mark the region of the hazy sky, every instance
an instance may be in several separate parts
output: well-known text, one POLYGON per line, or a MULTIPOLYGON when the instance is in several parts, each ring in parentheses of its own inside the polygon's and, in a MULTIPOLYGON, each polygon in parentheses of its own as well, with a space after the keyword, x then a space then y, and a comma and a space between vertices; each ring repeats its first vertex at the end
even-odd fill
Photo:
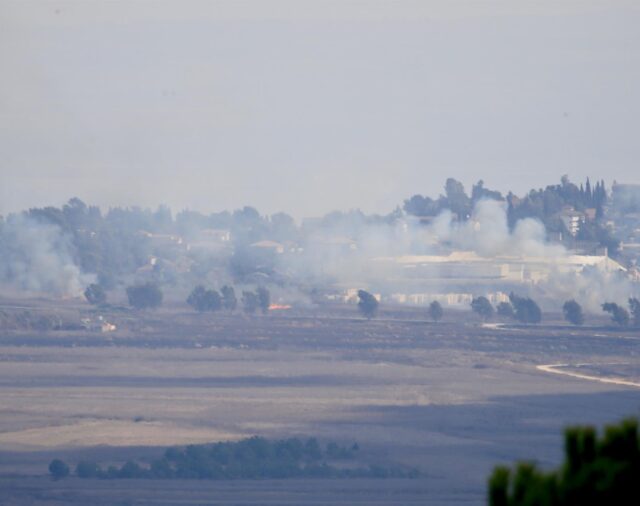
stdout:
POLYGON ((60 204, 73 195, 100 206, 170 204, 174 209, 223 210, 249 204, 268 214, 282 209, 298 217, 358 207, 368 212, 387 212, 414 193, 438 195, 448 175, 462 180, 467 187, 482 177, 488 186, 520 192, 557 181, 560 174, 640 183, 640 1, 506 2, 462 1, 181 1, 0 1, 0 214, 33 205, 60 204))

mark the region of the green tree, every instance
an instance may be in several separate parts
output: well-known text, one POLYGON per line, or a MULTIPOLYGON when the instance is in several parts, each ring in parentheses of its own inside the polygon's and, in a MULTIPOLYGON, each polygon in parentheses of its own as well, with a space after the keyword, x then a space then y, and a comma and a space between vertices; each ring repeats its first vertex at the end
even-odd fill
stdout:
POLYGON ((607 302, 602 305, 603 311, 610 313, 612 321, 622 327, 629 325, 629 315, 628 311, 624 308, 615 303, 611 303, 607 302))
POLYGON ((505 318, 514 318, 515 316, 514 310, 512 304, 508 302, 503 301, 498 304, 496 308, 496 312, 498 316, 505 318))
POLYGON ((496 467, 489 479, 489 506, 586 506, 628 504, 640 504, 640 489, 637 485, 637 478, 640 474, 640 440, 637 420, 629 419, 607 427, 599 437, 594 427, 570 427, 565 432, 564 462, 558 469, 546 472, 529 463, 519 463, 513 470, 504 466, 496 467))
POLYGON ((249 291, 242 291, 242 297, 243 309, 245 313, 250 314, 255 314, 260 305, 259 299, 257 294, 253 292, 249 291))
POLYGON ((97 477, 100 473, 100 469, 98 465, 94 462, 84 461, 80 461, 77 465, 75 470, 75 474, 80 478, 92 478, 97 477))
POLYGON ((476 313, 481 317, 482 321, 486 321, 492 317, 494 313, 494 309, 490 302, 485 296, 480 296, 472 299, 471 306, 472 310, 476 313))
POLYGON ((584 322, 584 316, 582 311, 582 307, 575 300, 566 301, 563 305, 563 312, 565 320, 566 320, 572 324, 578 326, 582 325, 584 322))
POLYGON ((443 313, 443 309, 441 305, 438 301, 434 301, 430 304, 429 309, 429 317, 435 322, 437 322, 442 319, 443 313))
POLYGON ((361 314, 368 319, 375 317, 377 313, 379 304, 375 296, 364 290, 358 290, 358 298, 359 296, 358 308, 361 314))
POLYGON ((533 299, 526 297, 520 297, 513 293, 511 293, 509 297, 514 309, 516 320, 526 324, 538 324, 542 319, 542 313, 538 305, 533 299))
POLYGON ((128 299, 130 305, 137 309, 157 308, 162 304, 163 294, 157 284, 151 282, 127 287, 126 291, 128 299))
POLYGON ((637 327, 640 326, 640 299, 633 297, 628 299, 631 315, 633 319, 633 325, 637 327))
POLYGON ((267 314, 269 310, 270 306, 270 294, 269 290, 263 287, 259 287, 256 292, 258 299, 260 309, 263 314, 267 314))
POLYGON ((59 459, 55 459, 50 462, 48 469, 51 476, 55 480, 59 480, 68 476, 70 471, 69 467, 66 463, 59 459))
POLYGON ((232 312, 236 310, 237 304, 237 300, 234 288, 231 286, 226 285, 221 288, 222 304, 225 310, 232 312))
POLYGON ((197 311, 199 312, 216 311, 222 307, 222 300, 220 294, 214 290, 207 290, 201 285, 196 286, 187 299, 187 303, 197 311))
POLYGON ((107 297, 106 293, 102 286, 98 284, 90 284, 83 293, 85 297, 88 302, 93 305, 98 305, 106 303, 107 297))

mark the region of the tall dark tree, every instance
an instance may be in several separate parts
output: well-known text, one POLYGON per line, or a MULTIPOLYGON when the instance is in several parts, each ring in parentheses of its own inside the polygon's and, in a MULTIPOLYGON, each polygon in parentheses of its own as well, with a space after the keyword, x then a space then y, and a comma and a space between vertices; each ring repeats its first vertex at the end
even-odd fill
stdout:
POLYGON ((226 285, 221 288, 222 302, 224 309, 230 312, 232 312, 236 309, 237 305, 237 300, 234 288, 231 286, 226 285))
POLYGON ((497 305, 496 310, 497 315, 503 318, 514 318, 515 316, 513 307, 511 303, 503 301, 497 305))
POLYGON ((584 324, 584 316, 582 311, 582 307, 575 300, 571 300, 565 302, 563 306, 563 312, 565 320, 566 320, 572 324, 578 326, 584 324))
POLYGON ((98 305, 106 303, 107 297, 106 293, 102 286, 98 284, 90 284, 83 293, 85 297, 88 302, 93 305, 98 305))
POLYGON ((158 308, 162 303, 163 293, 156 283, 148 282, 143 284, 130 286, 126 289, 129 304, 137 309, 158 308))
POLYGON ((509 297, 514 309, 516 319, 522 323, 531 324, 538 324, 542 319, 542 313, 539 306, 533 299, 526 297, 520 297, 513 293, 511 293, 509 297))
POLYGON ((438 301, 432 301, 429 307, 429 316, 433 321, 437 322, 441 320, 443 315, 443 309, 441 305, 438 301))
POLYGON ((627 310, 623 307, 615 303, 606 302, 602 306, 603 311, 610 313, 612 321, 622 327, 629 325, 629 314, 627 310))
POLYGON ((219 293, 215 290, 207 289, 202 285, 198 285, 192 291, 187 299, 187 303, 197 311, 199 312, 216 311, 222 307, 222 300, 219 293))
POLYGON ((267 314, 269 310, 270 306, 270 293, 268 289, 264 287, 259 287, 256 292, 258 299, 260 309, 263 314, 267 314))
POLYGON ((471 303, 471 307, 474 312, 479 315, 482 321, 487 321, 492 317, 494 313, 494 309, 490 302, 487 298, 483 296, 478 296, 480 297, 473 298, 471 303))
POLYGON ((633 319, 633 325, 637 327, 640 326, 640 299, 633 297, 629 299, 629 304, 631 315, 633 319))
POLYGON ((358 308, 361 314, 368 319, 375 317, 377 313, 379 304, 375 296, 368 292, 364 290, 358 290, 358 298, 359 296, 358 308))
POLYGON ((445 192, 448 206, 451 211, 457 215, 458 219, 465 220, 469 215, 471 211, 471 200, 466 194, 462 183, 452 178, 447 178, 445 185, 445 192))
POLYGON ((249 291, 242 291, 242 297, 243 309, 245 313, 250 314, 255 314, 260 306, 260 302, 257 294, 253 292, 249 291))
POLYGON ((54 480, 59 480, 68 476, 70 471, 69 466, 63 461, 59 459, 55 459, 50 462, 48 469, 51 476, 54 480))

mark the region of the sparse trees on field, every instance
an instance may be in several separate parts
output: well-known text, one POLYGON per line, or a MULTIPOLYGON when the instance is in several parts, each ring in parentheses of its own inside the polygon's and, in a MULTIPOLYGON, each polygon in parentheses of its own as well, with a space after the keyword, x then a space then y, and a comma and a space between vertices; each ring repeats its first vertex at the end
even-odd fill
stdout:
POLYGON ((163 294, 157 284, 150 282, 144 284, 131 286, 127 287, 126 291, 128 299, 130 305, 137 309, 157 308, 162 304, 163 294))
POLYGON ((502 301, 497 305, 496 310, 497 315, 503 318, 514 318, 515 316, 513 307, 511 303, 502 301))
POLYGON ((482 321, 486 321, 492 317, 494 313, 494 309, 490 302, 485 296, 480 296, 472 299, 471 306, 472 310, 479 315, 482 321))
POLYGON ((361 314, 368 319, 375 317, 377 313, 379 304, 375 296, 368 292, 364 290, 358 290, 358 298, 359 296, 358 308, 361 314))
POLYGON ((563 312, 565 320, 566 320, 572 324, 578 326, 584 324, 584 316, 582 311, 582 307, 575 300, 566 301, 563 305, 563 312))
POLYGON ((232 312, 236 309, 237 305, 237 300, 234 288, 231 286, 226 285, 221 288, 222 304, 225 310, 232 312))
POLYGON ((219 310, 222 306, 222 300, 220 294, 215 290, 208 290, 202 285, 196 286, 187 299, 187 303, 197 311, 200 312, 205 312, 209 311, 213 312, 219 310))
POLYGON ((68 476, 70 471, 69 466, 63 461, 59 459, 55 459, 50 462, 48 469, 51 476, 54 480, 59 480, 68 476))
POLYGON ((102 286, 98 284, 90 284, 83 293, 87 301, 92 305, 98 305, 106 303, 107 297, 106 293, 102 286))
POLYGON ((514 310, 516 320, 526 324, 538 324, 542 319, 542 313, 539 306, 533 299, 526 297, 520 297, 513 293, 511 293, 509 297, 514 310))
POLYGON ((443 309, 441 305, 438 301, 434 301, 430 304, 429 309, 429 317, 435 322, 437 322, 442 319, 443 313, 443 309))
POLYGON ((610 313, 612 321, 622 327, 629 325, 629 312, 625 308, 615 303, 608 302, 601 305, 603 310, 604 311, 610 313))

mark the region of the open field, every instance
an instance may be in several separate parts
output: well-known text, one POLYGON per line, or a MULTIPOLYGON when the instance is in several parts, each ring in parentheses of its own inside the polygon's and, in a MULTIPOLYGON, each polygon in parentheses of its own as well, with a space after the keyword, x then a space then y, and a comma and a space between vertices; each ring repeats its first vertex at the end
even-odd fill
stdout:
MULTIPOLYGON (((126 312, 107 315, 120 329, 110 335, 77 330, 44 332, 4 330, 0 335, 0 504, 483 504, 486 478, 494 464, 527 458, 551 467, 560 460, 562 426, 578 423, 600 424, 640 413, 640 389, 630 384, 602 383, 598 377, 640 381, 640 335, 631 331, 622 332, 606 326, 571 328, 556 322, 541 327, 479 326, 463 311, 440 324, 425 322, 422 311, 410 310, 382 313, 379 320, 362 321, 344 309, 256 317, 196 315, 179 308, 139 316, 126 312), (72 478, 52 483, 45 474, 48 462, 56 455, 73 464, 80 458, 116 463, 134 457, 153 458, 163 446, 240 438, 256 434, 268 437, 316 436, 322 441, 359 442, 368 461, 391 461, 420 467, 424 476, 415 480, 314 480, 211 482, 92 481, 72 478), (537 365, 562 364, 563 371, 576 373, 579 377, 538 369, 537 365)), ((87 311, 68 302, 47 310, 87 311)))

